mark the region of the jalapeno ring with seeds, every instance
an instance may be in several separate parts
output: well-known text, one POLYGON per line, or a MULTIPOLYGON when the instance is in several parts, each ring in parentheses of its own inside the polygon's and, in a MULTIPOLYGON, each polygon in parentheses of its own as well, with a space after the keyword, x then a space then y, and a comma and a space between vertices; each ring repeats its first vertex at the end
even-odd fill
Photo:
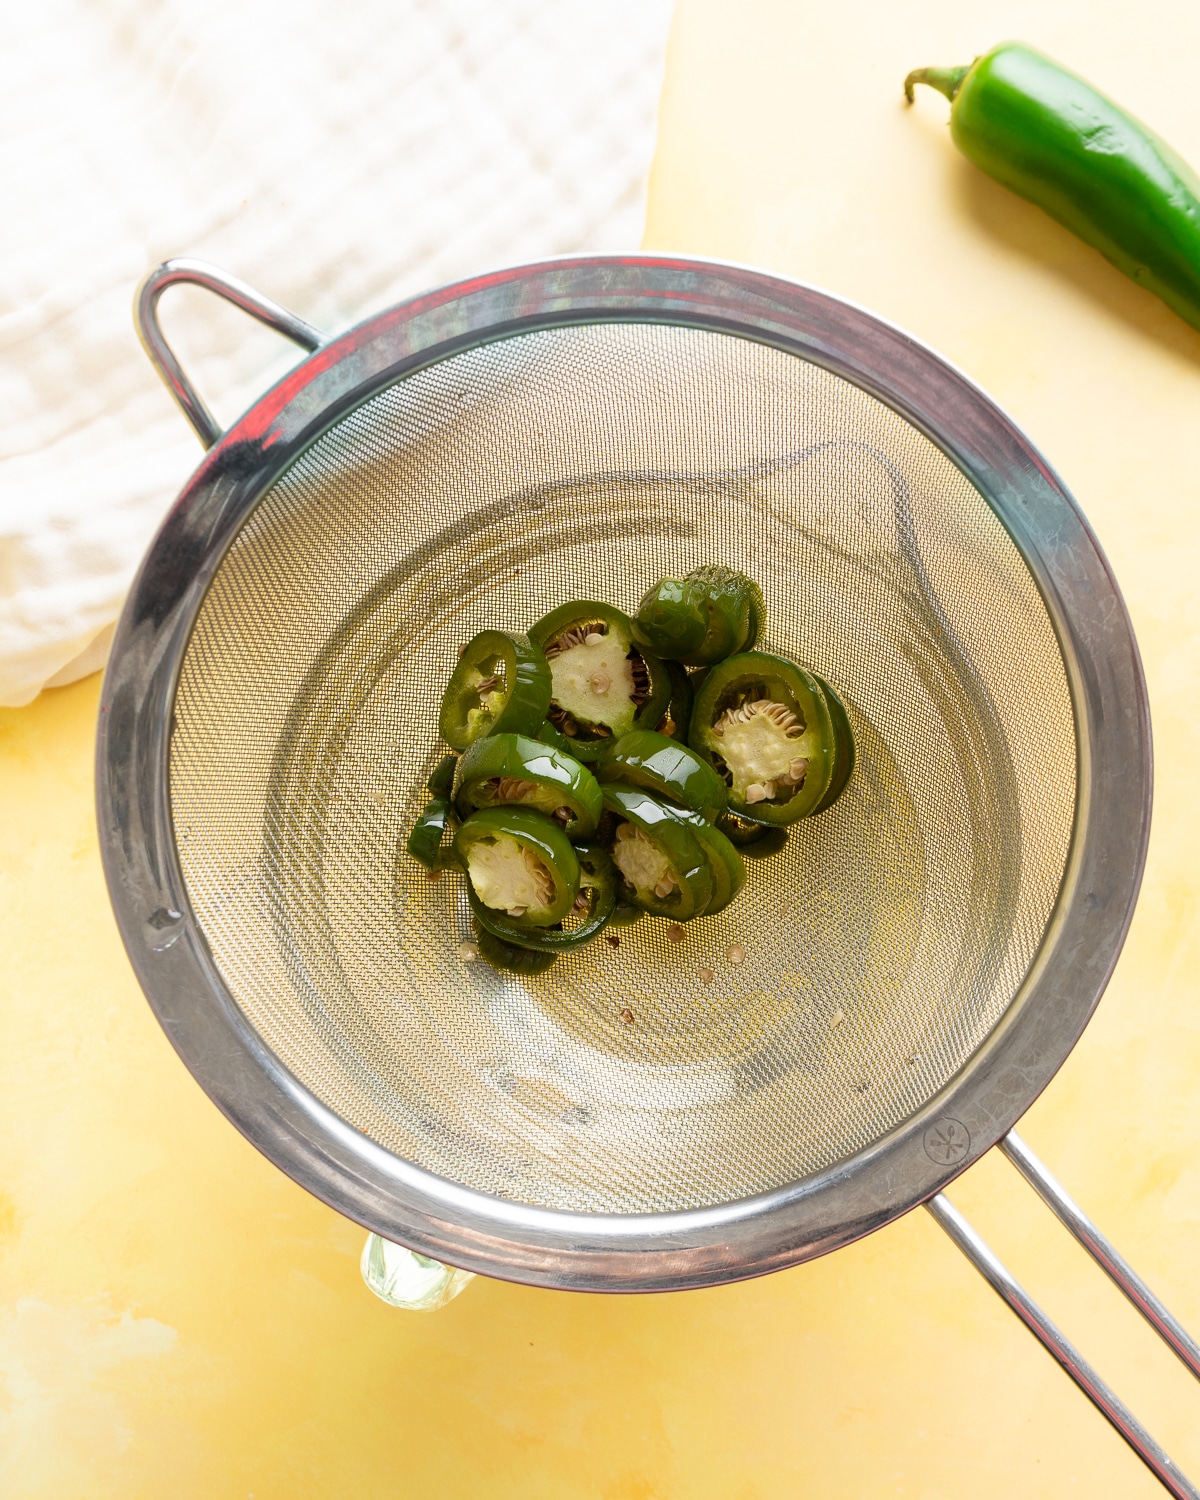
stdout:
POLYGON ((604 788, 605 806, 613 812, 617 820, 611 854, 621 878, 617 892, 624 901, 650 913, 682 922, 704 913, 713 893, 713 880, 709 857, 688 820, 692 815, 658 801, 638 788, 613 783, 604 788))
POLYGON ((456 750, 464 750, 473 742, 492 733, 535 733, 546 716, 550 701, 551 680, 549 667, 540 649, 525 635, 489 630, 477 634, 463 649, 444 695, 439 716, 439 732, 456 750))
POLYGON ((616 901, 616 872, 607 850, 599 843, 586 843, 577 848, 579 864, 579 892, 571 911, 560 925, 538 928, 522 927, 501 912, 483 905, 473 891, 468 891, 475 921, 503 941, 550 953, 568 952, 580 948, 597 936, 610 920, 616 901))
POLYGON ((502 912, 525 927, 549 927, 565 918, 578 894, 580 875, 578 857, 565 833, 549 816, 525 806, 503 806, 476 812, 464 821, 455 835, 454 848, 467 873, 471 892, 486 907, 502 912))
POLYGON ((527 805, 554 818, 573 841, 593 834, 602 810, 602 793, 593 773, 578 761, 540 741, 516 734, 492 734, 470 745, 459 761, 455 799, 457 810, 464 819, 479 809, 501 805, 527 805))
POLYGON ((663 662, 634 643, 632 623, 622 611, 597 601, 573 601, 550 612, 531 627, 529 637, 545 653, 551 676, 551 703, 546 717, 565 737, 575 758, 586 761, 594 760, 606 742, 636 728, 650 728, 660 721, 670 702, 672 685, 663 662))

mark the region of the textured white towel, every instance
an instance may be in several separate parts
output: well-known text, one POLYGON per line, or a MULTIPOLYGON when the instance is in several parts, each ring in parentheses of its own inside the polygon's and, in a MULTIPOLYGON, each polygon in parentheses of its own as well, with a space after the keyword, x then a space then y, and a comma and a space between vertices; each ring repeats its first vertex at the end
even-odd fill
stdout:
MULTIPOLYGON (((102 665, 120 602, 161 515, 201 455, 197 442, 137 345, 129 314, 134 286, 148 268, 171 255, 195 255, 223 266, 325 330, 336 330, 409 293, 473 272, 564 251, 638 245, 671 0, 42 0, 9 10, 0 68, 0 705, 17 705, 102 665)), ((301 355, 237 312, 193 289, 174 289, 162 301, 164 330, 220 420, 229 420, 301 355)))

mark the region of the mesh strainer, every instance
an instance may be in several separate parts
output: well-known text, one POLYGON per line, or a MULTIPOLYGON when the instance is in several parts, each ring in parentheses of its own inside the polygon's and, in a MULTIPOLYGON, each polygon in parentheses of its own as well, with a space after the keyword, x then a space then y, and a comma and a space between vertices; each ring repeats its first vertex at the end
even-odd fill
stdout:
MULTIPOLYGON (((1010 1130, 1078 1039, 1114 965, 1136 898, 1149 824, 1151 760, 1147 704, 1132 629, 1105 560, 1072 499, 1012 422, 960 374, 897 329, 828 295, 743 268, 644 256, 567 259, 495 274, 417 298, 332 341, 212 268, 173 261, 142 289, 140 323, 149 350, 210 450, 156 538, 125 608, 105 686, 99 749, 100 826, 112 898, 134 966, 171 1040, 212 1099, 269 1158, 325 1201, 381 1235, 463 1268, 548 1286, 623 1291, 702 1286, 765 1272, 835 1249, 925 1201, 1010 1130), (793 656, 835 684, 853 721, 858 769, 833 810, 796 828, 782 856, 752 863, 743 896, 671 947, 650 920, 526 979, 458 959, 470 913, 456 876, 432 885, 399 851, 435 759, 437 704, 460 643, 487 626, 521 627, 571 597, 598 597, 630 609, 653 578, 709 561, 749 572, 767 595, 770 648, 793 656), (153 309, 167 284, 199 281, 316 352, 222 436, 161 339, 153 309), (721 959, 733 942, 749 951, 736 969, 721 959)), ((1177 1494, 1196 1494, 1085 1366, 1071 1371, 1177 1494)), ((1200 1374, 1200 1352, 1127 1270, 1108 1268, 1200 1374)), ((1064 1217, 1070 1203, 1011 1135, 1005 1148, 1064 1217)), ((977 1262, 987 1254, 940 1196, 932 1206, 977 1262)))

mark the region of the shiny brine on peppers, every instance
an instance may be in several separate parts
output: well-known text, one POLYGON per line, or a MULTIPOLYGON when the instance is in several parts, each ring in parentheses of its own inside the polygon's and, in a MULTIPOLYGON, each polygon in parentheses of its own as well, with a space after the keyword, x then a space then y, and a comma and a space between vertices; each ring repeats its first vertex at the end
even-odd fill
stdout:
POLYGON ((459 761, 455 802, 460 816, 466 818, 482 808, 517 804, 529 806, 554 818, 573 841, 593 834, 602 810, 602 792, 592 772, 578 761, 539 740, 513 734, 493 734, 472 744, 459 761))
POLYGON ((845 787, 852 762, 851 742, 839 735, 831 704, 837 697, 827 685, 788 659, 765 653, 745 653, 727 659, 712 669, 695 699, 689 741, 692 747, 719 770, 729 786, 729 810, 744 819, 783 826, 826 809, 845 787))
POLYGON ((472 893, 483 906, 504 914, 525 927, 549 927, 565 918, 578 895, 580 875, 578 857, 566 835, 551 818, 524 806, 490 808, 474 814, 460 826, 454 841, 454 849, 466 871, 472 893))
POLYGON ((456 750, 464 750, 474 741, 493 733, 536 733, 549 708, 551 688, 550 669, 541 650, 525 635, 486 630, 475 636, 463 649, 443 698, 439 719, 439 732, 456 750))
POLYGON ((746 575, 716 564, 695 569, 683 579, 663 578, 648 591, 641 602, 633 625, 635 641, 660 657, 696 667, 710 665, 751 647, 757 640, 763 617, 762 591, 746 575))
POLYGON ((681 922, 703 914, 714 891, 709 859, 683 811, 660 802, 639 789, 614 784, 605 788, 604 801, 616 818, 611 857, 621 876, 619 892, 626 902, 650 913, 681 922))
POLYGON ((571 753, 581 760, 593 760, 607 741, 638 728, 652 728, 668 709, 672 685, 663 663, 634 643, 631 620, 617 608, 594 601, 573 601, 549 613, 530 628, 530 639, 545 653, 551 676, 551 699, 547 719, 569 741, 571 753))
POLYGON ((504 942, 523 945, 546 953, 562 953, 581 948, 600 933, 612 917, 616 901, 616 873, 608 851, 597 842, 578 845, 576 852, 579 863, 579 892, 564 920, 554 926, 533 928, 515 922, 502 911, 485 906, 473 890, 468 892, 476 923, 504 942))
POLYGON ((727 789, 723 780, 714 768, 689 747, 654 731, 634 731, 607 745, 594 763, 596 777, 601 784, 617 782, 640 787, 659 797, 700 814, 709 821, 714 821, 726 810, 727 789))

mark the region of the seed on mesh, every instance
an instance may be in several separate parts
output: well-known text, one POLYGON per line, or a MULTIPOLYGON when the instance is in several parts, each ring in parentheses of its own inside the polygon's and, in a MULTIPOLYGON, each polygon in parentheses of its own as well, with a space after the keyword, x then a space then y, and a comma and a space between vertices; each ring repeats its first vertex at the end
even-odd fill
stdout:
POLYGON ((618 935, 609 933, 605 935, 606 942, 611 946, 615 948, 620 947, 620 939, 618 935))
POLYGON ((703 966, 699 969, 699 977, 702 983, 706 985, 711 983, 715 977, 714 971, 710 968, 703 966))
POLYGON ((464 962, 470 962, 476 960, 479 956, 479 948, 475 943, 467 941, 462 941, 457 946, 457 953, 464 962))
POLYGON ((678 944, 685 940, 686 934, 682 926, 677 923, 673 923, 667 928, 666 935, 668 941, 678 944))
POLYGON ((619 1013, 619 1019, 626 1024, 633 1024, 635 1020, 634 1013, 629 1008, 624 1008, 619 1013))
POLYGON ((441 879, 443 872, 441 869, 430 869, 425 872, 426 879, 431 882, 436 882, 441 879))
POLYGON ((736 943, 729 946, 726 951, 726 958, 731 964, 739 965, 744 961, 747 956, 747 951, 746 946, 736 943))
POLYGON ((841 1025, 844 1019, 844 1012, 839 1008, 832 1013, 829 1022, 829 1028, 833 1029, 841 1025))

